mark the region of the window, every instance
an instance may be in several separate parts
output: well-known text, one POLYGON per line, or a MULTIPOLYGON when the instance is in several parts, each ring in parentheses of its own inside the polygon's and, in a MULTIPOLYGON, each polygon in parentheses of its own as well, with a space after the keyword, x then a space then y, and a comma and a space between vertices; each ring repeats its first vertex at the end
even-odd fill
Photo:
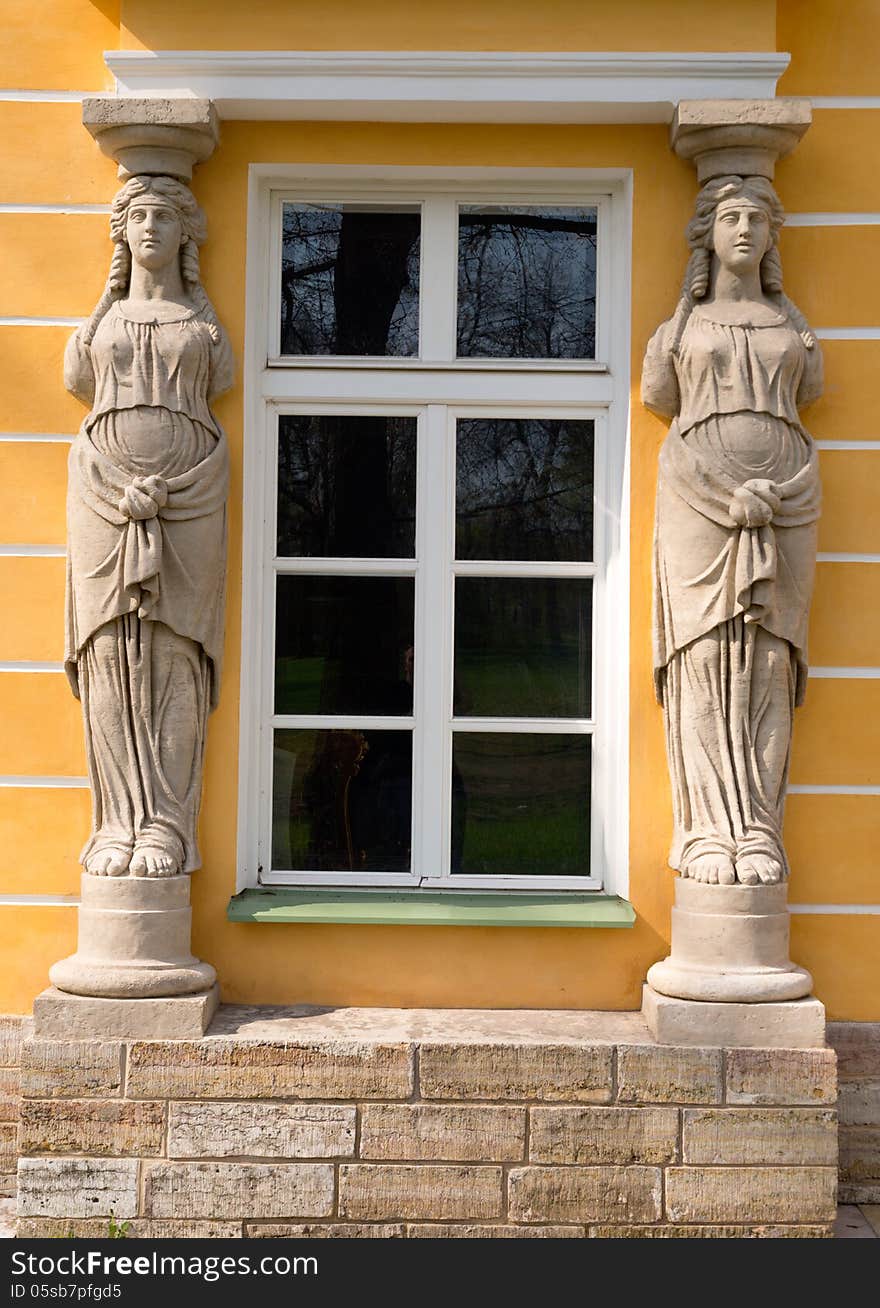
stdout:
POLYGON ((419 886, 440 889, 625 889, 626 567, 621 555, 626 423, 626 213, 621 185, 565 176, 494 179, 316 177, 291 184, 255 169, 251 214, 258 232, 250 253, 248 344, 240 887, 257 884, 419 886))

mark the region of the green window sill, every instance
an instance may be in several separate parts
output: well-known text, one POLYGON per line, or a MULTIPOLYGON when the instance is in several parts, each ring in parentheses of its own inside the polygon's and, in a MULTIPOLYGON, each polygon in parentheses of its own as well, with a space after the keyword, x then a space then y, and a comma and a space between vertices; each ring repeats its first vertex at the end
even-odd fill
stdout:
POLYGON ((278 887, 245 890, 230 900, 226 917, 235 922, 279 924, 284 923, 327 923, 377 925, 481 926, 593 928, 631 928, 635 922, 635 912, 628 901, 613 895, 564 893, 475 893, 378 890, 278 887))

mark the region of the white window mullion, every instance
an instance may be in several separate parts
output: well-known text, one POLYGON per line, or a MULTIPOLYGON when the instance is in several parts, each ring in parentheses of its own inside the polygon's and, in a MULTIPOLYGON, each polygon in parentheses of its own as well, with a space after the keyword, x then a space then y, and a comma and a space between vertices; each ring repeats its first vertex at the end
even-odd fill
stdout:
POLYGON ((417 620, 414 763, 414 821, 413 866, 424 880, 443 875, 448 865, 449 791, 448 709, 450 674, 449 548, 448 531, 450 489, 448 467, 447 409, 443 406, 427 407, 420 443, 417 532, 418 572, 416 602, 417 620))
POLYGON ((420 301, 420 356, 423 361, 453 361, 456 350, 457 254, 457 204, 453 196, 432 196, 426 198, 422 208, 420 259, 421 292, 420 301))

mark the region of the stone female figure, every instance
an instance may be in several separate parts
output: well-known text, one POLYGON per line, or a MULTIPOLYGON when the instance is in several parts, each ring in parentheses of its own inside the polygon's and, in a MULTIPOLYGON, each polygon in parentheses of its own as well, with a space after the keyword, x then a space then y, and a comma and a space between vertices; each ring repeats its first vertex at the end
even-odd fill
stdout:
POLYGON ((684 876, 712 884, 780 882, 788 873, 781 832, 795 706, 803 699, 807 669, 807 621, 813 581, 820 496, 816 453, 797 411, 822 393, 821 353, 801 314, 783 294, 777 243, 784 213, 772 187, 764 178, 727 176, 710 181, 700 193, 687 237, 693 251, 678 309, 648 343, 641 393, 649 408, 674 420, 660 455, 655 544, 654 664, 657 693, 664 710, 675 825, 670 864, 684 876))
POLYGON ((165 878, 200 866, 196 835, 207 715, 218 696, 223 634, 228 456, 225 438, 209 407, 210 398, 231 385, 234 367, 229 343, 200 284, 197 247, 205 235, 204 217, 187 187, 169 177, 133 176, 118 193, 112 206, 111 235, 116 246, 106 290, 90 319, 70 339, 65 358, 65 386, 91 408, 72 446, 69 468, 66 668, 75 694, 82 700, 93 807, 93 832, 80 857, 87 871, 96 875, 165 878))

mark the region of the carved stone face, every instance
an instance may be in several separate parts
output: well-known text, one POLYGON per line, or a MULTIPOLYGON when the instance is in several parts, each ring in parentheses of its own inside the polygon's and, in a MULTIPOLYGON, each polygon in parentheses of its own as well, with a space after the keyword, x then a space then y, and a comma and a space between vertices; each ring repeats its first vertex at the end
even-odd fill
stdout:
POLYGON ((769 215, 765 209, 743 198, 728 201, 719 206, 715 216, 712 239, 714 251, 723 267, 734 273, 743 274, 756 268, 771 244, 769 215))
POLYGON ((126 239, 135 262, 151 271, 160 271, 178 257, 183 237, 182 223, 176 209, 164 201, 154 197, 145 196, 130 205, 126 220, 126 239))

